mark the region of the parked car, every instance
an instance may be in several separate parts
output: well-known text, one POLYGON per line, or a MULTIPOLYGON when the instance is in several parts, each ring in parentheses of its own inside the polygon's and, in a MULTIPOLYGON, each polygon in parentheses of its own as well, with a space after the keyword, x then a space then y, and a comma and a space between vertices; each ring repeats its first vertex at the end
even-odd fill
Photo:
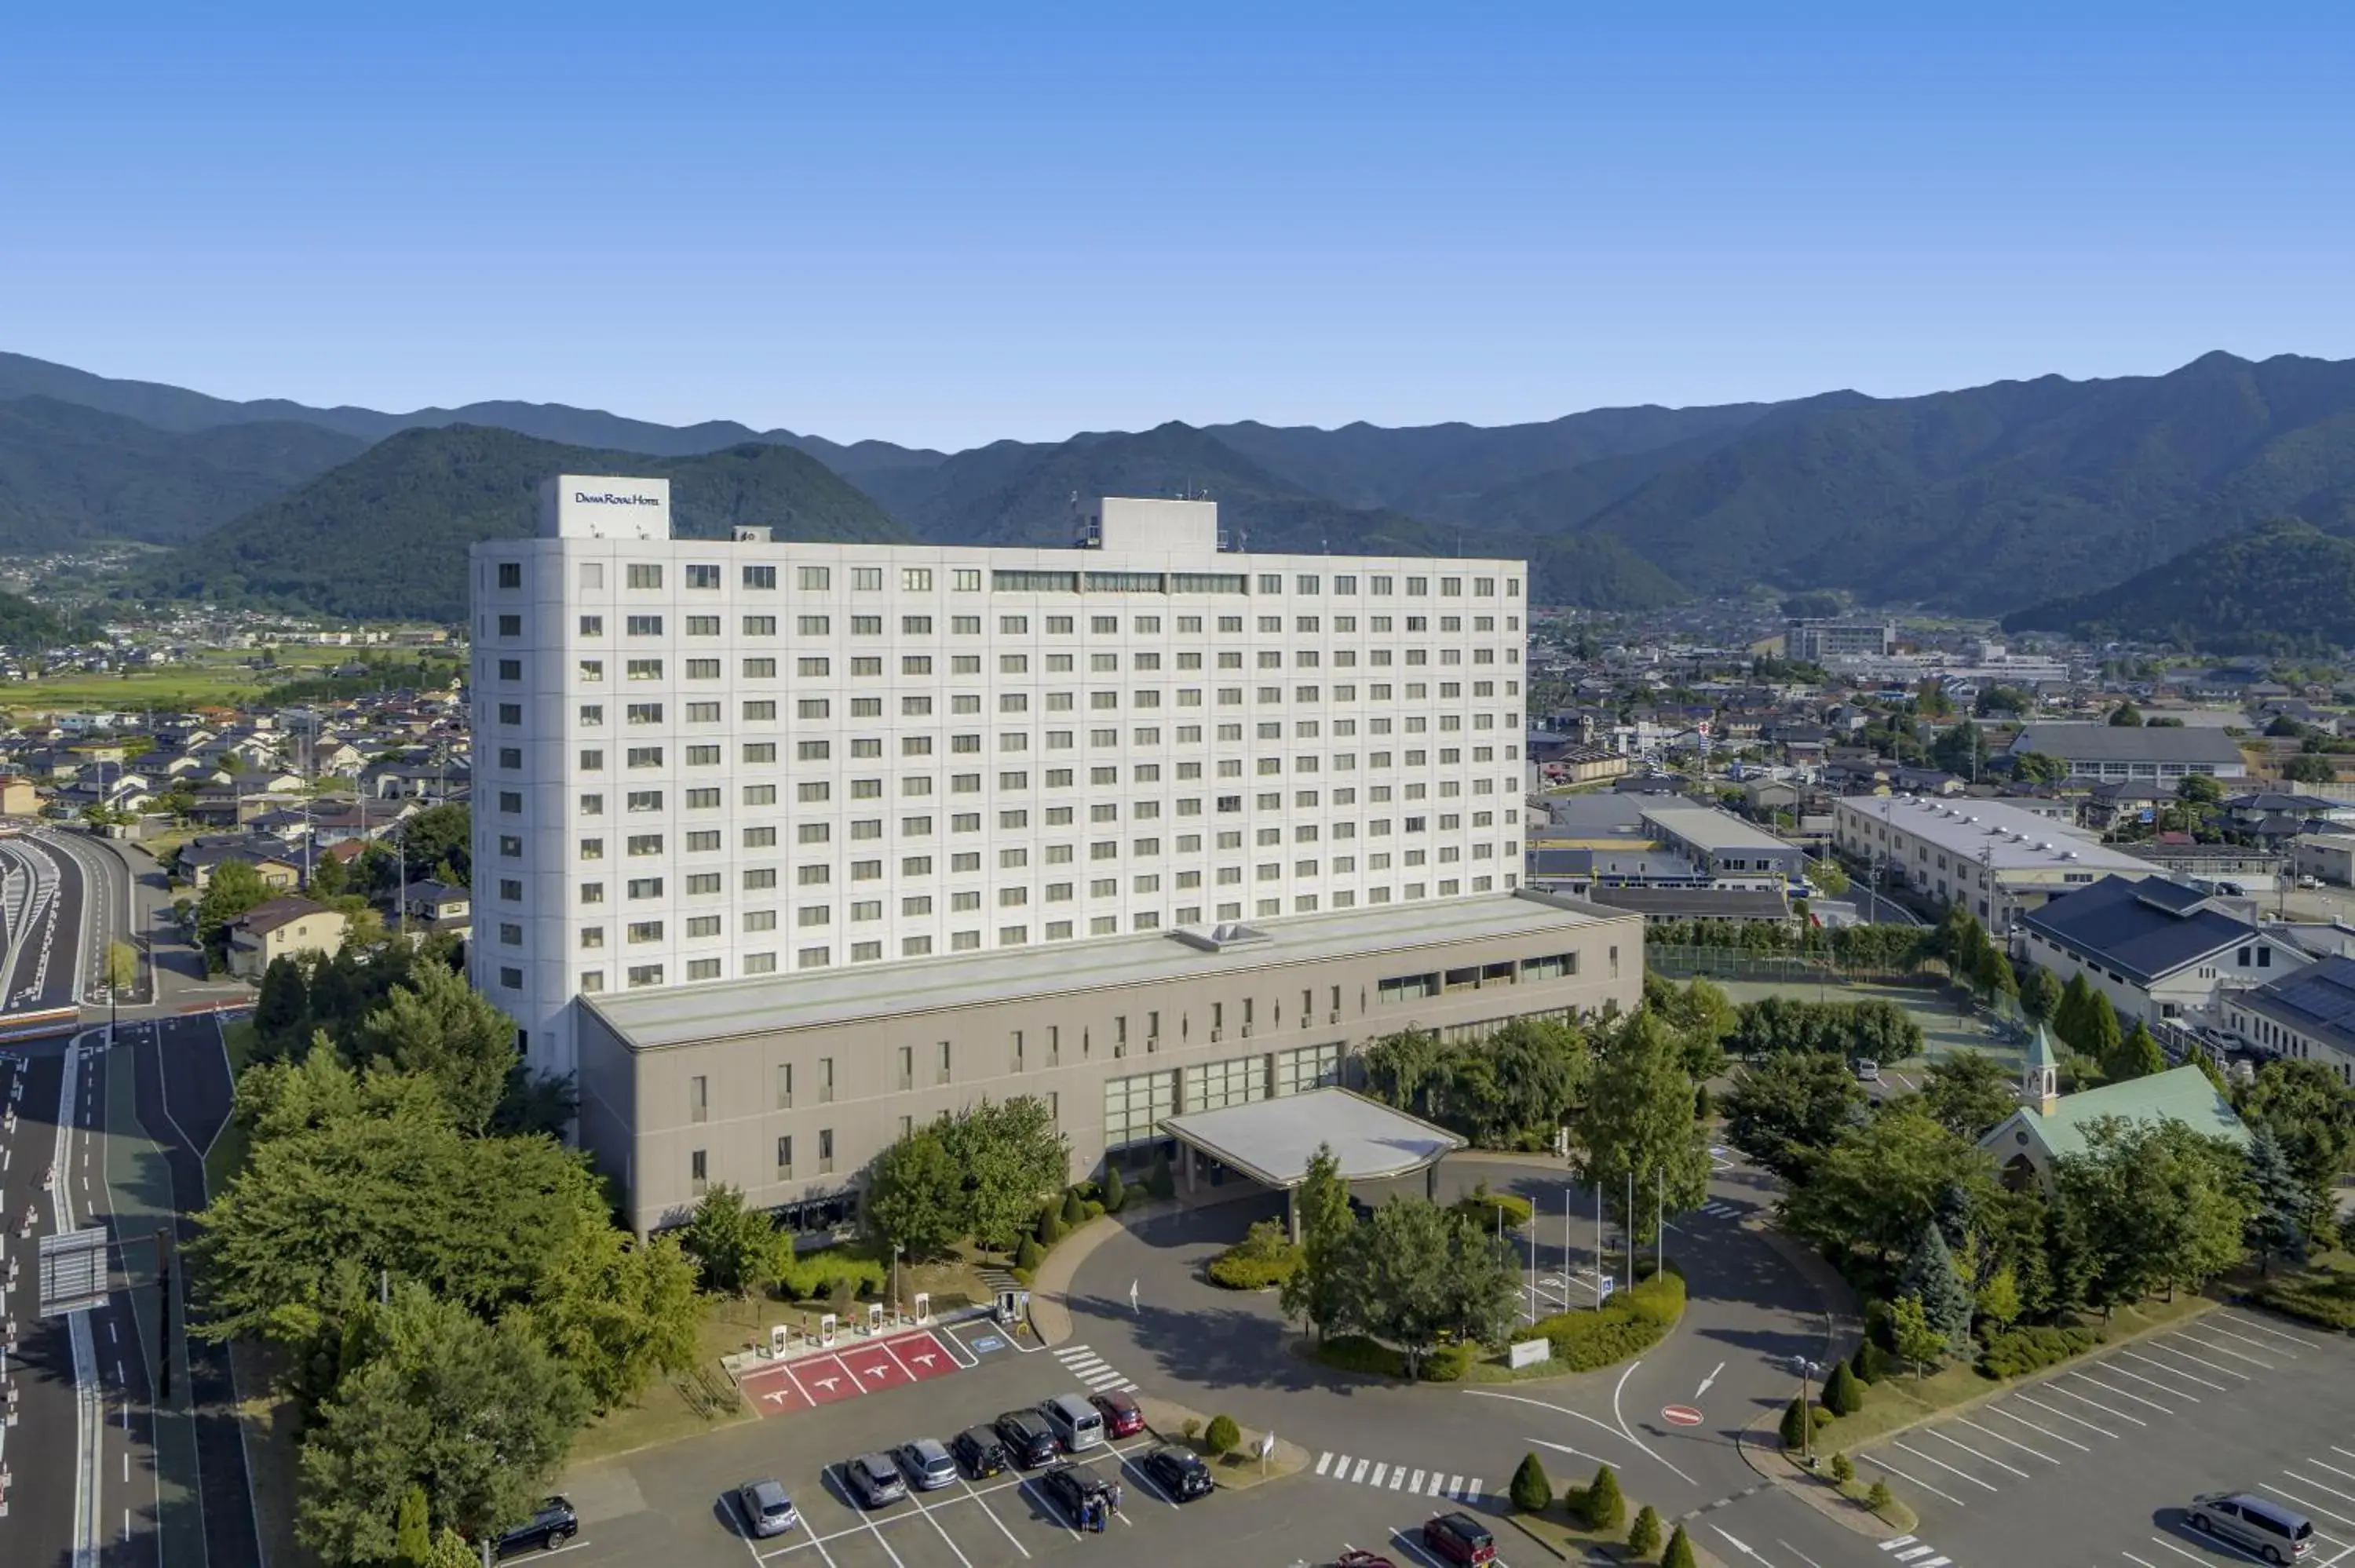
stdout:
POLYGON ((1057 1457, 1060 1448, 1054 1431, 1036 1410, 1018 1410, 1004 1413, 996 1420, 995 1428, 1015 1463, 1028 1468, 1050 1463, 1057 1457))
POLYGON ((1859 1058, 1854 1065, 1855 1076, 1859 1082, 1877 1083, 1881 1078, 1880 1064, 1874 1059, 1859 1058))
POLYGON ((2312 874, 2300 874, 2296 880, 2296 885, 2302 890, 2318 890, 2322 885, 2320 878, 2312 874))
POLYGON ((935 1490, 953 1485, 958 1478, 958 1466, 944 1445, 931 1437, 922 1437, 902 1446, 894 1453, 897 1463, 910 1485, 920 1490, 935 1490))
POLYGON ((1200 1457, 1189 1450, 1165 1446, 1156 1449, 1142 1461, 1142 1472, 1176 1500, 1182 1503, 1209 1494, 1214 1489, 1210 1470, 1200 1457))
POLYGON ((907 1489, 891 1456, 881 1453, 868 1453, 846 1461, 843 1470, 847 1488, 863 1508, 875 1509, 902 1499, 907 1495, 907 1489))
POLYGON ((1105 1436, 1115 1439, 1135 1436, 1144 1430, 1145 1420, 1141 1408, 1133 1395, 1123 1391, 1090 1395, 1090 1401, 1103 1418, 1105 1436))
POLYGON ((2312 1549, 2313 1525, 2303 1516, 2272 1500, 2245 1492, 2219 1492, 2196 1495, 2187 1515, 2192 1529, 2234 1544, 2273 1564, 2286 1564, 2308 1554, 2312 1549))
POLYGON ((1343 1552, 1334 1563, 1333 1568, 1398 1568, 1392 1559, 1365 1549, 1350 1549, 1343 1552))
POLYGON ((535 1547, 549 1551, 570 1540, 578 1531, 578 1516, 567 1499, 558 1495, 545 1498, 530 1518, 502 1533, 494 1542, 497 1555, 502 1557, 535 1547))
POLYGON ((1432 1516, 1422 1528, 1423 1544, 1430 1553, 1446 1563, 1466 1565, 1485 1564, 1496 1559, 1494 1537, 1475 1519, 1460 1510, 1432 1516))
POLYGON ((1103 1419, 1088 1401, 1077 1393, 1066 1393, 1042 1401, 1037 1408, 1067 1453, 1077 1454, 1103 1444, 1105 1436, 1103 1419))
POLYGON ((1101 1533, 1118 1505, 1118 1489, 1084 1464, 1066 1463, 1054 1466, 1040 1478, 1041 1488, 1065 1514, 1074 1528, 1101 1533))
POLYGON ((782 1483, 774 1479, 743 1481, 736 1490, 736 1499, 747 1532, 754 1538, 766 1538, 788 1531, 799 1522, 796 1510, 782 1483))
POLYGON ((949 1443, 952 1452, 972 1479, 986 1479, 1002 1473, 1010 1463, 1007 1451, 996 1432, 990 1427, 976 1425, 960 1433, 949 1443))

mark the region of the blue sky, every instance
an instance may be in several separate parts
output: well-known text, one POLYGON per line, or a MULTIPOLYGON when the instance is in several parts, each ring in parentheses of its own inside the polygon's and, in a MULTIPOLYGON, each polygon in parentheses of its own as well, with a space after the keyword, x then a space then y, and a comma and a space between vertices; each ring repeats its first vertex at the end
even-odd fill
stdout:
POLYGON ((397 408, 508 397, 942 445, 1186 421, 1505 423, 1604 405, 1780 398, 1842 386, 1892 396, 2022 376, 2158 373, 2209 350, 2355 356, 2355 135, 2343 77, 2355 22, 2347 6, 1738 5, 161 5, 129 0, 12 18, 0 118, 0 348, 222 394, 397 408))

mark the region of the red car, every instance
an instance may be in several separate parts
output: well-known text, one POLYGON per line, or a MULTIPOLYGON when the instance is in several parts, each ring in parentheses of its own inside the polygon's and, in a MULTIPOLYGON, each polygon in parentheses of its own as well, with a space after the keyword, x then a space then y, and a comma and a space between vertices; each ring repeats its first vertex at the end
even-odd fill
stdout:
POLYGON ((1118 1439, 1134 1436, 1145 1430, 1145 1420, 1141 1409, 1133 1395, 1123 1392, 1092 1394, 1090 1401, 1103 1417, 1107 1439, 1118 1439))
POLYGON ((1496 1552, 1493 1536, 1467 1513, 1457 1511, 1432 1516, 1422 1529, 1423 1545, 1434 1556, 1447 1563, 1466 1565, 1470 1567, 1493 1562, 1496 1552))

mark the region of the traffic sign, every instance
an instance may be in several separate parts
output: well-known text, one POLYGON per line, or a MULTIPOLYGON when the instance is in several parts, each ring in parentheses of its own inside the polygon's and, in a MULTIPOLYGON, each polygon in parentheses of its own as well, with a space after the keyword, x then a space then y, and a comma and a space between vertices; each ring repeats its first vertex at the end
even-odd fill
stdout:
POLYGON ((1677 1404, 1663 1406, 1662 1414, 1664 1419, 1673 1425, 1681 1426, 1693 1426, 1700 1424, 1704 1418, 1702 1412, 1691 1406, 1677 1404))

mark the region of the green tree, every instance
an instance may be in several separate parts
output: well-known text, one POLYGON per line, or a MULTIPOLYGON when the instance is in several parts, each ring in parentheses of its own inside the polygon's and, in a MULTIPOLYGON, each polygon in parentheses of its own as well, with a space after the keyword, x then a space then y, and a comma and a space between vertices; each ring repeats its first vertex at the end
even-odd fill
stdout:
POLYGON ((1846 1452, 1837 1452, 1832 1456, 1829 1467, 1834 1480, 1844 1487, 1855 1479, 1855 1467, 1852 1460, 1846 1452))
POLYGON ((1338 1160, 1329 1144, 1321 1144, 1309 1161, 1302 1183, 1294 1195, 1301 1241, 1301 1264, 1281 1286, 1281 1305, 1287 1317, 1306 1319, 1320 1345, 1328 1329, 1342 1317, 1351 1298, 1346 1273, 1357 1221, 1349 1205, 1347 1184, 1340 1179, 1338 1160))
POLYGON ((2243 1154, 2231 1143, 2198 1133, 2179 1120, 2150 1122, 2104 1117, 2084 1127, 2085 1151, 2064 1155, 2054 1162, 2053 1180, 2059 1201, 2073 1211, 2088 1258, 2088 1297, 2105 1308, 2178 1284, 2197 1285, 2239 1259, 2251 1206, 2243 1154))
POLYGON ((1409 1030, 1377 1038, 1367 1049, 1363 1057, 1368 1086, 1377 1098, 1399 1109, 1413 1110, 1422 1107, 1426 1086, 1438 1075, 1446 1053, 1436 1034, 1427 1031, 1409 1030))
POLYGON ((1590 1530, 1609 1533, 1622 1528, 1625 1521, 1625 1501, 1614 1470, 1607 1463, 1599 1467, 1593 1481, 1584 1493, 1584 1520, 1590 1530))
POLYGON ((265 969, 252 1017, 256 1041, 265 1054, 274 1056, 290 1054, 310 1036, 309 970, 303 959, 282 955, 272 959, 265 969))
POLYGON ((225 963, 229 927, 239 916, 269 899, 273 895, 252 864, 240 861, 225 861, 213 867, 197 907, 197 938, 216 966, 225 963))
POLYGON ((453 1301, 438 1299, 421 1285, 403 1284, 368 1325, 372 1354, 345 1375, 303 1436, 296 1532, 332 1564, 378 1564, 396 1555, 399 1502, 412 1486, 423 1489, 436 1523, 476 1536, 523 1517, 553 1478, 587 1409, 585 1392, 518 1319, 487 1324, 453 1301))
POLYGON ((2105 1065, 2119 1059, 2119 1051, 2123 1042, 2123 1031, 2115 1007, 2106 996, 2098 992, 2091 992, 2085 1009, 2085 1040, 2081 1048, 2083 1053, 2105 1065))
POLYGON ((445 867, 453 872, 458 885, 471 886, 471 811, 464 803, 448 803, 427 808, 400 824, 397 830, 398 852, 406 859, 410 882, 425 880, 445 867))
POLYGON ((2251 1126, 2269 1128, 2280 1140, 2286 1156, 2313 1196, 2318 1215, 2330 1213, 2338 1183, 2355 1153, 2355 1093, 2341 1084, 2329 1065, 2317 1059, 2284 1057, 2265 1063, 2238 1097, 2237 1110, 2251 1126))
POLYGON ((768 1214, 746 1206, 742 1190, 723 1181, 709 1186, 680 1234, 680 1245, 698 1266, 705 1288, 744 1297, 769 1277, 779 1244, 779 1234, 768 1214))
POLYGON ((2031 968, 2020 987, 2020 1003, 2023 1012, 2030 1020, 2050 1023, 2062 999, 2062 988, 2050 970, 2041 967, 2031 968))
POLYGON ((913 1128, 877 1155, 868 1170, 864 1221, 869 1233, 918 1256, 938 1254, 963 1233, 963 1175, 934 1128, 927 1126, 913 1128))
POLYGON ((2010 1077, 1998 1059, 1977 1051, 1956 1051, 1932 1064, 1925 1074, 1922 1097, 1923 1108, 1936 1123, 1959 1138, 1973 1141, 2010 1115, 2018 1104, 2010 1077))
POLYGON ((2179 799, 2187 803, 2201 806, 2214 806, 2223 800, 2223 787, 2213 776, 2200 774, 2187 774, 2178 782, 2177 792, 2179 799))
POLYGON ((2088 1036, 2092 1026, 2091 1012, 2094 994, 2081 970, 2073 974, 2064 987, 2051 1020, 2051 1030, 2062 1043, 2082 1054, 2090 1054, 2088 1036))
POLYGON ((1222 1414, 1212 1418, 1204 1436, 1204 1446, 1208 1454, 1214 1458, 1233 1451, 1241 1444, 1241 1435, 1237 1423, 1229 1415, 1222 1414))
POLYGON ((2334 783, 2338 775, 2337 767, 2328 756, 2301 752, 2289 758, 2282 765, 2282 777, 2285 781, 2298 783, 2334 783))
POLYGON ((2070 767, 2065 761, 2047 754, 2031 752, 2017 755, 2013 760, 2014 776, 2030 784, 2058 784, 2065 781, 2070 775, 2070 767))
POLYGON ((1107 1213, 1117 1214, 1125 1207, 1128 1195, 1125 1184, 1117 1165, 1108 1165, 1102 1185, 1102 1201, 1107 1213))
POLYGON ((393 988, 383 1006, 362 1020, 358 1034, 362 1060, 385 1060, 401 1071, 424 1075, 440 1086, 461 1129, 477 1134, 487 1128, 518 1062, 513 1022, 464 980, 438 962, 425 959, 411 968, 407 981, 393 988))
POLYGON ((1898 1287, 1902 1295, 1919 1301, 1931 1326, 1941 1337, 1949 1353, 1959 1353, 1967 1343, 1974 1304, 1969 1289, 1957 1269, 1941 1227, 1934 1223, 1925 1225, 1899 1277, 1898 1287))
POLYGON ((1543 1512, 1554 1499, 1554 1489, 1535 1452, 1529 1450, 1519 1463, 1511 1478, 1508 1494, 1515 1508, 1522 1512, 1533 1514, 1543 1512))
POLYGON ((1658 1210, 1680 1213, 1704 1202, 1710 1170, 1705 1135, 1693 1119, 1693 1086, 1672 1033, 1646 1010, 1636 1013, 1620 1029, 1597 1069, 1582 1129, 1583 1148, 1576 1167, 1582 1183, 1604 1193, 1605 1203, 1625 1210, 1631 1180, 1639 1188, 1633 1213, 1617 1215, 1636 1242, 1651 1241, 1658 1210))
POLYGON ((2114 1082, 2151 1075, 2168 1070, 2164 1054, 2144 1021, 2137 1018, 2131 1033, 2125 1037, 2115 1053, 2103 1063, 2106 1076, 2114 1082))
POLYGON ((1069 1174, 1068 1145, 1044 1099, 1018 1095, 1002 1101, 984 1100, 964 1111, 940 1129, 941 1140, 964 1178, 963 1223, 983 1246, 1003 1251, 1012 1246, 1035 1216, 1040 1198, 1064 1185, 1069 1174))
POLYGON ((1661 1560, 1661 1568, 1697 1568, 1697 1558, 1684 1525, 1680 1522, 1674 1529, 1661 1560))
POLYGON ((1979 1317, 1998 1330, 2008 1328, 2020 1314, 2022 1305, 2012 1268, 2006 1266, 1997 1269, 1975 1292, 1975 1305, 1979 1317))
POLYGON ((1822 1403, 1836 1417, 1853 1414, 1862 1408, 1865 1395, 1863 1386, 1847 1361, 1841 1361, 1835 1363, 1823 1386, 1822 1403))
POLYGON ((1638 1510, 1630 1527, 1628 1537, 1628 1545, 1631 1552, 1637 1557, 1647 1557, 1661 1549, 1663 1524, 1655 1509, 1647 1503, 1638 1510))
POLYGON ((1884 1257, 1896 1248, 1911 1245, 1949 1187, 1959 1183, 1974 1191, 1993 1185, 1992 1163, 1987 1156, 1926 1115, 1915 1096, 1888 1105, 1866 1123, 1848 1129, 1812 1164, 1806 1181, 1785 1200, 1786 1221, 1796 1232, 1830 1253, 1864 1248, 1884 1257))
POLYGON ((1866 1499, 1867 1508, 1877 1514, 1884 1514, 1893 1506, 1894 1499, 1885 1478, 1877 1478, 1870 1486, 1866 1499))
POLYGON ((401 1491, 395 1521, 393 1563, 400 1568, 429 1568, 433 1545, 427 1498, 422 1487, 412 1483, 401 1491))
POLYGON ((2277 1134, 2269 1126, 2258 1125, 2253 1131, 2246 1159, 2252 1206, 2245 1238, 2247 1246, 2258 1255, 2262 1272, 2267 1272, 2275 1256, 2303 1258, 2314 1208, 2311 1192, 2289 1160, 2277 1134))
POLYGON ((1838 862, 1828 855, 1820 858, 1810 859, 1806 863, 1806 875, 1808 882, 1827 896, 1837 898, 1850 891, 1851 880, 1838 862))
POLYGON ((2008 957, 1990 944, 1980 949, 1975 959, 1971 974, 1973 989, 1984 1001, 1993 1003, 2002 997, 2017 996, 2019 986, 2008 957))
POLYGON ((2119 705, 2108 714, 2107 722, 2111 726, 2126 727, 2143 726, 2145 721, 2139 710, 2129 701, 2122 701, 2119 705))
POLYGON ((350 873, 343 861, 334 854, 322 852, 314 855, 307 890, 311 895, 321 900, 330 899, 350 891, 350 873))
POLYGON ((1842 1058, 1825 1052, 1776 1052, 1744 1071, 1721 1100, 1726 1142, 1790 1183, 1799 1180, 1813 1158, 1862 1116, 1866 1098, 1842 1058))
POLYGON ((1796 1394, 1788 1403, 1779 1423, 1778 1436, 1783 1447, 1789 1451, 1799 1451, 1808 1444, 1812 1428, 1812 1416, 1807 1402, 1796 1394))
POLYGON ((1342 1265, 1344 1308, 1338 1318, 1401 1351, 1410 1378, 1419 1374, 1423 1361, 1444 1330, 1468 1330, 1469 1338, 1491 1338, 1511 1318, 1519 1290, 1518 1258, 1511 1245, 1488 1234, 1475 1221, 1419 1198, 1392 1198, 1349 1232, 1342 1265))
POLYGON ((1891 1330, 1897 1353, 1911 1361, 1918 1383, 1925 1366, 1940 1363, 1950 1347, 1946 1337, 1932 1324, 1919 1298, 1901 1295, 1891 1305, 1891 1330))

